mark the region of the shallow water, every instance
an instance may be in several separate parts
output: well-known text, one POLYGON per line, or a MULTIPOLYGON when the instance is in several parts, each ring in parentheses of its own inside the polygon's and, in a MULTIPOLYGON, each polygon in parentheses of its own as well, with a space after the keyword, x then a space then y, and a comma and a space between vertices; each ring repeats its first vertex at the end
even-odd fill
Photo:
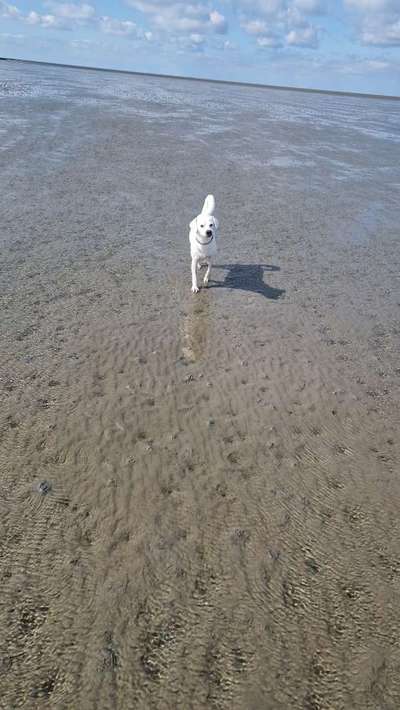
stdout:
POLYGON ((395 101, 300 93, 0 62, 1 263, 0 564, 1 585, 0 700, 5 708, 83 708, 370 709, 399 707, 400 574, 398 505, 399 297, 399 103, 395 101), (221 226, 220 249, 209 288, 195 297, 190 293, 188 226, 209 191, 215 193, 221 226))

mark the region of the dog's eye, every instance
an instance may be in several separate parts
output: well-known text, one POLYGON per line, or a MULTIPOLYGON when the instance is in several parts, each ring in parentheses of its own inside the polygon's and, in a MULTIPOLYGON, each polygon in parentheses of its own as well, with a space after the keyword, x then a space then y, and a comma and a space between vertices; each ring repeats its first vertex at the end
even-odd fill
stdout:
POLYGON ((202 224, 201 227, 202 228, 205 226, 202 224))

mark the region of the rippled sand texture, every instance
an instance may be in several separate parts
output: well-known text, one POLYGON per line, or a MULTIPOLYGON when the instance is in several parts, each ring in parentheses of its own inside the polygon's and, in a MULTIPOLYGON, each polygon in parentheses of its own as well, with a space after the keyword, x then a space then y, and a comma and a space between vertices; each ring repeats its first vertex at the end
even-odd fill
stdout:
POLYGON ((0 66, 1 321, 0 706, 6 708, 94 709, 361 710, 400 708, 400 632, 399 323, 399 102, 234 87, 2 62, 0 66), (188 226, 208 191, 215 193, 222 227, 219 258, 209 289, 194 297, 190 292, 188 226))

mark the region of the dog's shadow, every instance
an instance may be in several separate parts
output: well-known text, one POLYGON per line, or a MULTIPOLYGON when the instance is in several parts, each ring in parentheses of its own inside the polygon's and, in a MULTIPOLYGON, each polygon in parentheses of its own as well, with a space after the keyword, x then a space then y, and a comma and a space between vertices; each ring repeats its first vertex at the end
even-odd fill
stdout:
POLYGON ((280 271, 280 267, 269 264, 223 264, 213 265, 212 269, 219 269, 228 270, 223 281, 218 281, 210 280, 209 287, 214 288, 226 288, 247 291, 259 294, 270 300, 277 300, 283 297, 285 293, 284 289, 275 288, 270 286, 264 282, 264 273, 280 271))

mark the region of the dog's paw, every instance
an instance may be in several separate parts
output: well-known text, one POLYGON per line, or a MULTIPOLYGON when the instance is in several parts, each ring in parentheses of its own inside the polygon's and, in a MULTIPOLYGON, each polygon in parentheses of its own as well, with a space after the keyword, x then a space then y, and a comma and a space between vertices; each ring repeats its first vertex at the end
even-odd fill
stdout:
POLYGON ((196 286, 192 286, 192 293, 197 293, 199 292, 199 288, 196 286))

